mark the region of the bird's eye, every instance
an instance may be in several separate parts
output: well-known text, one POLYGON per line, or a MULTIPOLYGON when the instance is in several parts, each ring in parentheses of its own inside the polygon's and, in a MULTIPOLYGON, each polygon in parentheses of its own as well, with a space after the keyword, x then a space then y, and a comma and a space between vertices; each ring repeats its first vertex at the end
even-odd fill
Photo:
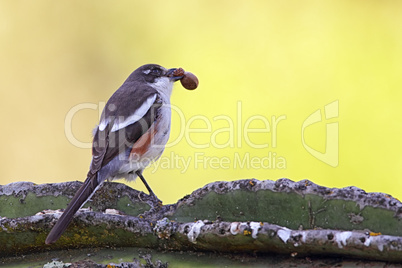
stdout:
POLYGON ((161 75, 161 71, 162 70, 155 68, 151 70, 151 74, 156 76, 160 76, 161 75))

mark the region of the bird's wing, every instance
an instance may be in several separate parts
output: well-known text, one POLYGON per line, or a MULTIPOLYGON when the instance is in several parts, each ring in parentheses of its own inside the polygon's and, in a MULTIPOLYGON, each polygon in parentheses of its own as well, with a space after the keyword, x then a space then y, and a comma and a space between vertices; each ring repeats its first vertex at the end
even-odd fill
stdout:
POLYGON ((92 153, 93 155, 92 161, 88 175, 89 176, 96 173, 104 166, 121 153, 125 152, 127 148, 131 148, 136 141, 152 126, 159 114, 159 109, 162 105, 162 101, 158 94, 154 93, 149 95, 143 100, 142 104, 132 109, 133 112, 127 116, 113 115, 105 118, 100 124, 96 132, 94 137, 92 153))

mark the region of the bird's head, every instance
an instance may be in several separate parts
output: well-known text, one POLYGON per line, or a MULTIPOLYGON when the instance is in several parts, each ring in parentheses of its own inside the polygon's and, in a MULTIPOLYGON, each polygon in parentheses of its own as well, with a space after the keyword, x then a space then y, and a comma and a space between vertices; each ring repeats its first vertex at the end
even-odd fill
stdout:
POLYGON ((175 72, 176 68, 168 69, 156 64, 147 64, 140 67, 133 72, 132 76, 134 76, 133 78, 137 80, 141 80, 145 82, 153 84, 154 83, 161 83, 159 82, 164 81, 167 83, 171 83, 179 80, 184 76, 182 75, 175 75, 175 72))
POLYGON ((155 64, 147 64, 138 68, 129 76, 128 81, 133 81, 142 83, 146 83, 153 87, 160 92, 169 93, 172 91, 173 83, 183 78, 184 75, 176 72, 176 68, 167 69, 159 65, 155 64))

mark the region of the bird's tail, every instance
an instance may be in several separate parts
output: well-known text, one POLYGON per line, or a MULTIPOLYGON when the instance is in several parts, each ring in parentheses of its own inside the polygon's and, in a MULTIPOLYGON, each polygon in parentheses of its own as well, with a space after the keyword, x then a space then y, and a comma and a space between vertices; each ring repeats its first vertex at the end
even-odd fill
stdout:
POLYGON ((45 241, 46 244, 50 244, 56 242, 64 232, 67 228, 73 218, 74 214, 81 208, 92 195, 100 185, 97 179, 97 174, 95 173, 92 177, 88 177, 72 199, 71 201, 57 222, 48 235, 45 241))

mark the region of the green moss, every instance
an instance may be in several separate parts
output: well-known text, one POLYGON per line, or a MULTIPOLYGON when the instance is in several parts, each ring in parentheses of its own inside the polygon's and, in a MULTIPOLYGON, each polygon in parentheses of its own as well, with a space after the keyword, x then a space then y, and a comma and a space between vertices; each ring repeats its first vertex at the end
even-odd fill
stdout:
POLYGON ((10 218, 15 218, 35 215, 36 213, 46 209, 58 209, 66 207, 69 201, 68 197, 62 196, 55 197, 49 196, 38 197, 34 194, 30 192, 26 196, 24 200, 22 196, 0 196, 0 216, 10 218))
POLYGON ((238 191, 230 192, 224 195, 211 192, 206 195, 192 206, 186 205, 179 207, 176 212, 171 218, 177 221, 187 222, 197 219, 207 219, 213 221, 219 217, 225 221, 264 221, 292 228, 298 228, 300 224, 308 224, 308 219, 307 200, 300 198, 300 195, 293 193, 276 193, 269 191, 260 191, 254 192, 239 190, 238 191))
POLYGON ((357 230, 363 230, 368 229, 374 232, 379 232, 390 235, 402 235, 402 225, 400 221, 394 217, 394 212, 384 209, 365 206, 361 211, 358 204, 354 201, 336 200, 327 200, 320 196, 310 194, 302 196, 296 193, 287 193, 273 192, 269 190, 262 190, 255 192, 243 190, 238 190, 224 194, 218 194, 215 192, 210 192, 200 199, 189 205, 183 205, 178 208, 176 212, 170 219, 183 222, 192 221, 199 219, 205 219, 213 221, 219 218, 225 221, 255 221, 268 222, 293 229, 297 229, 301 227, 305 229, 324 228, 346 230, 356 229, 357 230))
POLYGON ((122 196, 117 202, 116 209, 125 213, 129 215, 136 216, 143 213, 147 211, 152 207, 146 203, 142 202, 133 202, 126 196, 122 196))
MULTIPOLYGON (((22 196, 0 196, 0 216, 10 218, 16 218, 30 216, 34 215, 39 212, 48 209, 55 210, 65 208, 71 200, 65 196, 44 196, 38 197, 33 193, 29 192, 24 199, 22 196)), ((126 214, 136 216, 149 210, 150 206, 146 203, 142 202, 134 203, 126 196, 125 195, 107 208, 113 208, 122 211, 126 214)), ((88 202, 84 207, 93 206, 92 202, 88 202)))

